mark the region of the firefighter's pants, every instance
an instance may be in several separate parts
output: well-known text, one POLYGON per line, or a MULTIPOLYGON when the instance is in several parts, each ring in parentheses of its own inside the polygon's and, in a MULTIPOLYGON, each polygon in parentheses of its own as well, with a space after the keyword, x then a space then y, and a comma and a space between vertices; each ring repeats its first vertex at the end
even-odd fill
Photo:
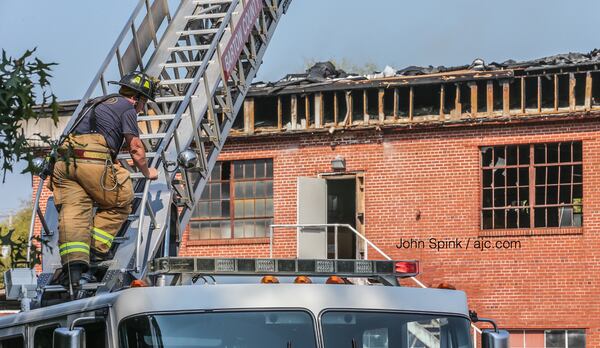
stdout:
MULTIPOLYGON (((119 165, 113 164, 109 161, 84 159, 86 158, 70 158, 68 165, 63 159, 56 162, 51 183, 54 195, 54 200, 59 213, 59 251, 63 265, 75 261, 89 264, 91 250, 102 257, 110 250, 114 237, 130 214, 133 200, 133 190, 128 171, 119 165), (98 207, 94 217, 93 210, 94 204, 98 207), (100 184, 103 178, 105 183, 100 184)), ((75 141, 72 146, 76 148, 82 148, 88 151, 96 151, 109 153, 103 136, 98 134, 87 134, 72 137, 75 141)))

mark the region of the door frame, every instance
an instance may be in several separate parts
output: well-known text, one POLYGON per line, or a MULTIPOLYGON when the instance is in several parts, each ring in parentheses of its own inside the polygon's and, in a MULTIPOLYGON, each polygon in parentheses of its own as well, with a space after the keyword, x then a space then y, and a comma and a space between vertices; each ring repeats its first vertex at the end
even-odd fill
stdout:
MULTIPOLYGON (((342 180, 355 179, 356 184, 355 187, 356 192, 355 195, 355 209, 356 213, 355 220, 355 229, 365 238, 366 215, 365 212, 365 178, 366 176, 364 171, 356 171, 354 172, 344 172, 338 173, 334 172, 326 173, 321 173, 316 177, 328 180, 342 180)), ((364 258, 364 242, 361 238, 357 238, 356 253, 357 259, 364 258)))

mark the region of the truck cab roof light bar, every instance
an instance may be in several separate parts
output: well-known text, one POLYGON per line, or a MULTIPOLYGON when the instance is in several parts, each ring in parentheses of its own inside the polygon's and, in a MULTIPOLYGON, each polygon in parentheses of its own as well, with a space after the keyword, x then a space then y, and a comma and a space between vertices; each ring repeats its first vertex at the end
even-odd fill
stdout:
POLYGON ((342 277, 413 277, 419 274, 418 261, 345 260, 286 259, 253 259, 217 258, 168 257, 155 259, 149 262, 150 275, 177 274, 236 275, 248 275, 259 276, 263 275, 284 276, 329 276, 334 275, 342 277))

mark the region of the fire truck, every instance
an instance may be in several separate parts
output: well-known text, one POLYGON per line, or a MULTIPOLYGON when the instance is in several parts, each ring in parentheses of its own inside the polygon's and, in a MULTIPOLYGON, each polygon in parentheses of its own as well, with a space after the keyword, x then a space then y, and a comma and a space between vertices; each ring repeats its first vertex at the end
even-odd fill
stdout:
POLYGON ((482 347, 508 348, 508 334, 490 321, 469 313, 465 293, 456 290, 420 289, 399 286, 399 279, 418 275, 418 263, 414 261, 311 259, 277 259, 191 258, 177 257, 179 242, 210 175, 276 28, 292 0, 140 0, 65 128, 64 137, 76 125, 91 97, 109 94, 107 83, 135 69, 160 78, 160 94, 138 119, 149 163, 160 172, 158 180, 149 181, 132 167, 130 154, 119 154, 117 159, 123 167, 129 169, 135 192, 134 209, 114 241, 111 260, 91 265, 91 276, 83 279, 78 289, 67 288, 54 281, 61 267, 58 243, 57 212, 51 197, 42 213, 40 197, 48 172, 41 170, 30 230, 30 249, 36 220, 40 222, 41 274, 30 268, 10 269, 5 275, 7 298, 20 300, 22 312, 0 319, 0 348, 33 347, 322 347, 473 347, 470 328, 477 321, 490 322, 495 328, 481 332, 482 347))

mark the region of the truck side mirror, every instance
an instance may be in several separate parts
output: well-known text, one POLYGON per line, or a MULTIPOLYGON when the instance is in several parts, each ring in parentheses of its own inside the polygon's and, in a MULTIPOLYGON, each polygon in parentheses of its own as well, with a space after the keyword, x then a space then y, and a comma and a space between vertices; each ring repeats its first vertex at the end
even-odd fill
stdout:
POLYGON ((482 348, 509 348, 509 335, 508 331, 504 330, 483 330, 481 338, 482 348))
POLYGON ((53 348, 86 348, 86 339, 85 330, 80 327, 76 327, 71 330, 67 328, 58 328, 54 330, 53 337, 53 348))
POLYGON ((484 322, 492 324, 494 329, 493 330, 485 329, 487 330, 482 330, 481 343, 482 348, 509 348, 509 335, 508 331, 504 330, 499 330, 496 324, 493 320, 478 317, 477 313, 473 311, 469 311, 470 318, 473 323, 480 322, 484 322))

